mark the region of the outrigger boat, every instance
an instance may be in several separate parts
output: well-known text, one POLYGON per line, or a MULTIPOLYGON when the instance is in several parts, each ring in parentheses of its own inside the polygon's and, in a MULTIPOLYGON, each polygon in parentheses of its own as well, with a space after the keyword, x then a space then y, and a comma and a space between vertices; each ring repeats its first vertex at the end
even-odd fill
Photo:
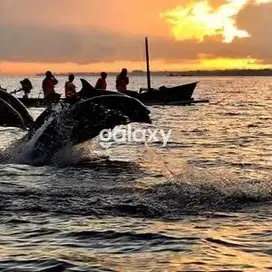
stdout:
MULTIPOLYGON (((170 87, 162 86, 157 89, 151 88, 150 72, 149 63, 149 58, 148 39, 145 38, 146 59, 147 73, 147 88, 140 88, 139 92, 130 90, 124 91, 127 95, 138 99, 142 102, 147 105, 188 105, 194 103, 201 103, 208 102, 208 100, 200 100, 196 101, 192 96, 198 82, 194 82, 176 86, 170 87)), ((103 90, 98 90, 94 88, 84 79, 80 79, 82 83, 82 89, 78 93, 78 97, 83 99, 84 98, 92 97, 92 93, 93 94, 100 92, 107 95, 107 91, 103 90)), ((47 105, 43 98, 21 97, 23 98, 17 98, 27 107, 46 107, 47 105)), ((65 101, 65 98, 60 98, 60 100, 65 101)))
MULTIPOLYGON (((126 91, 125 94, 138 99, 142 102, 147 105, 177 105, 182 103, 185 104, 191 104, 195 99, 191 98, 197 83, 197 82, 185 84, 169 88, 165 87, 161 87, 160 89, 153 89, 151 90, 141 89, 140 92, 132 91, 126 91)), ((27 107, 45 107, 46 105, 43 98, 35 98, 29 97, 27 98, 17 98, 27 107)), ((95 89, 92 90, 90 88, 87 95, 81 97, 92 97, 92 93, 100 92, 104 94, 108 91, 97 90, 95 89)), ((81 78, 81 83, 82 81, 84 86, 88 82, 81 78)), ((60 98, 60 100, 65 101, 65 98, 60 98)), ((80 97, 81 90, 78 94, 80 97)), ((82 90, 86 90, 83 86, 82 90)))

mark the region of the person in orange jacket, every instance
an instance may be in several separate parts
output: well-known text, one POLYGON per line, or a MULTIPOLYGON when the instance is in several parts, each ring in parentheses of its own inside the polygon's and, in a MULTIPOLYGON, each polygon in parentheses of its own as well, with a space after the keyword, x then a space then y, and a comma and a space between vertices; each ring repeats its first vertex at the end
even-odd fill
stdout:
POLYGON ((46 76, 42 83, 42 87, 44 94, 44 98, 46 102, 58 102, 59 98, 60 98, 60 94, 57 94, 55 91, 55 85, 59 84, 58 83, 58 80, 54 77, 51 71, 47 71, 45 75, 46 76))
POLYGON ((74 100, 76 100, 76 87, 73 82, 74 80, 74 76, 75 75, 71 74, 68 77, 68 81, 66 81, 65 86, 65 95, 66 99, 72 102, 74 100))
POLYGON ((126 91, 127 90, 127 86, 129 83, 129 79, 127 75, 127 73, 128 73, 126 68, 124 68, 120 71, 122 72, 118 75, 117 74, 116 81, 116 87, 117 91, 122 92, 126 91))
POLYGON ((73 82, 74 80, 74 75, 72 74, 71 73, 68 77, 68 81, 66 81, 65 86, 65 96, 66 98, 70 98, 75 95, 76 95, 76 87, 73 82))
POLYGON ((106 90, 107 86, 106 77, 107 79, 107 73, 105 72, 101 72, 100 76, 101 74, 101 76, 97 81, 95 87, 97 89, 106 90))

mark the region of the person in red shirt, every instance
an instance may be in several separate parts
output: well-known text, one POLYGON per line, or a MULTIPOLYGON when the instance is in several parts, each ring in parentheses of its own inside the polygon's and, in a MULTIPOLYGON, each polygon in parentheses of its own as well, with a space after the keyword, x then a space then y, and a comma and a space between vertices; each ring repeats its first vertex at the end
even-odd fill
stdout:
POLYGON ((117 91, 122 92, 126 91, 127 90, 127 86, 129 83, 129 79, 127 75, 127 70, 128 69, 124 68, 120 71, 122 72, 116 77, 116 87, 117 91))
POLYGON ((74 75, 72 74, 71 73, 68 77, 68 81, 66 81, 65 86, 65 95, 66 99, 71 100, 75 99, 76 95, 76 87, 73 82, 74 80, 74 75))
POLYGON ((107 86, 106 77, 107 79, 107 74, 106 72, 102 72, 101 75, 101 76, 97 81, 95 87, 97 89, 106 90, 107 86))
POLYGON ((60 98, 60 94, 57 94, 55 91, 55 84, 56 86, 58 84, 58 80, 54 77, 51 71, 47 71, 45 75, 46 76, 42 83, 42 87, 44 94, 44 98, 46 102, 58 102, 60 98))

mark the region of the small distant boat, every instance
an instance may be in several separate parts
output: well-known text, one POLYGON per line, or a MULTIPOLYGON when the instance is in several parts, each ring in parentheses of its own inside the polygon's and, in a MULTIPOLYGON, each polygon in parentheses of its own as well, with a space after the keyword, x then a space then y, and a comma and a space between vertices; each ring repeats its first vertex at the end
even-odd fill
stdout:
POLYGON ((194 75, 189 74, 175 73, 170 73, 166 76, 171 77, 191 77, 194 75))

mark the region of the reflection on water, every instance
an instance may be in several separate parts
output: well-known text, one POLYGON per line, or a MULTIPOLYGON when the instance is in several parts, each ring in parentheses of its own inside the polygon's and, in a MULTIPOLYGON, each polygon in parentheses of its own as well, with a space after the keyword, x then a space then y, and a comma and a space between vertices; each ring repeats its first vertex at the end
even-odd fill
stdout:
MULTIPOLYGON (((194 97, 210 99, 211 104, 183 107, 151 107, 154 127, 173 130, 168 146, 162 148, 159 142, 146 145, 133 143, 115 144, 108 149, 103 149, 96 140, 78 147, 75 153, 65 150, 54 166, 34 167, 23 164, 0 164, 0 271, 7 271, 227 271, 266 271, 271 269, 271 219, 272 187, 271 176, 272 132, 270 127, 272 107, 271 80, 267 78, 201 78, 194 97)), ((5 148, 25 133, 17 129, 0 128, 0 147, 5 148)), ((178 84, 179 78, 154 77, 153 86, 178 84)), ((18 78, 5 78, 0 85, 15 88, 18 78)), ((131 82, 136 89, 145 84, 142 78, 136 76, 131 82)), ((32 115, 37 116, 41 109, 31 109, 32 115)), ((41 79, 34 79, 34 88, 39 86, 41 79)), ((114 83, 114 78, 109 78, 109 85, 114 83)), ((143 126, 134 123, 133 127, 143 126)))
POLYGON ((0 249, 0 255, 5 259, 1 263, 2 268, 11 266, 23 269, 17 271, 35 271, 30 269, 54 267, 71 269, 78 266, 78 270, 66 270, 70 271, 92 271, 96 269, 102 271, 149 271, 202 271, 208 268, 212 270, 251 271, 265 271, 270 268, 271 248, 269 253, 271 229, 270 231, 271 221, 263 224, 263 220, 255 217, 251 214, 247 215, 237 214, 230 216, 222 214, 209 217, 202 216, 194 217, 188 216, 182 220, 174 221, 149 220, 137 218, 102 217, 103 219, 84 217, 45 214, 34 217, 25 215, 24 220, 10 219, 4 222, 8 228, 1 237, 5 241, 0 249), (241 220, 247 220, 253 217, 254 223, 241 224, 241 220))

